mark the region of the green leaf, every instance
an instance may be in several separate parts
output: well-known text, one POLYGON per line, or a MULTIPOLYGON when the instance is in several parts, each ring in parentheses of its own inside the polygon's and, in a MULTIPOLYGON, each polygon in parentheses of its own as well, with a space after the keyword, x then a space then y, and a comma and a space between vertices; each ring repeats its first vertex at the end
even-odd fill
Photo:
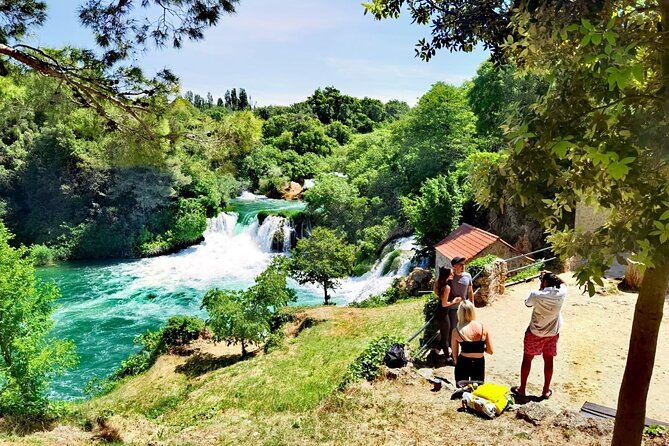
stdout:
POLYGON ((601 43, 602 39, 602 35, 600 34, 592 34, 591 40, 593 44, 598 45, 601 43))
POLYGON ((641 64, 636 64, 632 66, 632 73, 635 79, 639 82, 643 82, 645 77, 645 73, 644 66, 641 64))
POLYGON ((614 179, 619 180, 624 178, 630 170, 628 166, 620 162, 611 162, 607 167, 608 172, 614 179))
POLYGON ((669 210, 666 211, 661 215, 660 220, 665 220, 669 219, 669 210))
POLYGON ((551 151, 561 158, 565 158, 567 153, 567 150, 573 146, 572 142, 566 141, 559 141, 552 147, 551 151))
POLYGON ((608 22, 606 26, 606 28, 607 30, 611 30, 615 24, 616 18, 614 15, 608 22))
POLYGON ((591 39, 591 34, 586 34, 581 41, 580 44, 581 47, 585 47, 586 46, 590 43, 591 39))
POLYGON ((604 37, 610 45, 615 46, 616 41, 617 33, 616 33, 612 31, 607 31, 604 33, 604 37))
POLYGON ((594 283, 590 281, 589 281, 587 285, 588 292, 589 296, 594 296, 596 291, 595 288, 594 283))

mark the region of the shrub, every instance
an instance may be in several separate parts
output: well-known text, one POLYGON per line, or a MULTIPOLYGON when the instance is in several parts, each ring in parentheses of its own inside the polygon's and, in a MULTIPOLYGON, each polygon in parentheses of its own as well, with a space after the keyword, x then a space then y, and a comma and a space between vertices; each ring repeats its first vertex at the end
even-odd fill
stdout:
POLYGON ((54 250, 47 246, 42 244, 35 244, 30 247, 30 256, 33 260, 36 266, 42 266, 51 264, 54 262, 55 256, 54 250))
POLYGON ((507 277, 506 283, 509 283, 519 281, 538 275, 544 268, 544 263, 542 262, 535 265, 529 267, 525 269, 519 271, 511 276, 507 277))
POLYGON ((386 301, 384 294, 379 294, 377 295, 373 295, 364 300, 357 302, 353 302, 348 305, 356 308, 373 308, 387 306, 388 304, 386 301))
POLYGON ((168 320, 163 329, 162 338, 167 348, 186 345, 199 338, 201 333, 205 329, 205 324, 203 320, 197 317, 187 316, 174 316, 168 320))
MULTIPOLYGON (((440 301, 437 295, 432 292, 428 297, 428 299, 425 304, 423 310, 424 317, 426 322, 434 315, 440 303, 440 301)), ((425 344, 438 330, 437 324, 433 321, 423 332, 420 342, 421 346, 425 344)))
POLYGON ((92 395, 100 395, 110 392, 121 379, 130 376, 135 376, 147 370, 156 362, 157 358, 171 347, 186 345, 194 340, 198 339, 205 326, 204 321, 198 317, 190 316, 173 316, 159 329, 155 331, 150 330, 135 337, 134 342, 143 347, 139 352, 131 355, 115 370, 108 377, 101 380, 94 378, 86 384, 86 392, 92 395))
POLYGON ((375 379, 378 375, 386 353, 390 346, 397 344, 404 345, 404 340, 396 336, 390 336, 386 335, 373 340, 357 358, 349 366, 339 388, 344 388, 347 384, 364 379, 371 381, 375 379))
POLYGON ((497 258, 496 256, 491 254, 491 255, 482 256, 475 259, 468 263, 467 266, 468 270, 472 277, 474 277, 482 271, 487 266, 493 263, 497 258))

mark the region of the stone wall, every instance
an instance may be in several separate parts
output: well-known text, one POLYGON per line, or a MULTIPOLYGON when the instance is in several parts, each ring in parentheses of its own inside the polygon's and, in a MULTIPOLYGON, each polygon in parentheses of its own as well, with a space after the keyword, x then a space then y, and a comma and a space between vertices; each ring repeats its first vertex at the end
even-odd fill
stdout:
POLYGON ((492 302, 499 296, 503 295, 505 291, 505 282, 507 278, 507 263, 498 258, 491 264, 486 267, 476 280, 474 284, 474 289, 480 288, 475 297, 475 305, 479 307, 488 305, 492 302))
MULTIPOLYGON (((521 255, 520 253, 500 241, 497 241, 478 254, 477 257, 480 257, 492 254, 501 259, 507 259, 521 255)), ((507 263, 507 269, 513 269, 532 263, 532 260, 526 257, 521 257, 508 262, 507 263)))
POLYGON ((604 224, 609 212, 603 208, 598 210, 593 206, 588 206, 582 202, 578 202, 576 207, 575 218, 575 229, 579 231, 588 231, 593 232, 604 224))

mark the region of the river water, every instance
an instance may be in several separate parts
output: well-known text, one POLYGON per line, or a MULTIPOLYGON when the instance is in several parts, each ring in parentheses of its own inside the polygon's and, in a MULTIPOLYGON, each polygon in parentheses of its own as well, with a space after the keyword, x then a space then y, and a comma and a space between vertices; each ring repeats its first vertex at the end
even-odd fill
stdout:
MULTIPOLYGON (((214 288, 242 289, 252 285, 255 277, 262 272, 274 256, 286 254, 271 252, 273 234, 280 230, 287 241, 293 228, 281 217, 269 217, 259 226, 256 214, 262 210, 300 210, 305 206, 302 202, 266 199, 248 193, 231 202, 231 210, 209 220, 203 242, 171 255, 129 261, 73 262, 54 267, 38 269, 38 275, 42 280, 55 282, 61 292, 55 317, 54 337, 74 340, 80 360, 79 365, 52 384, 51 397, 63 399, 83 398, 85 384, 94 377, 104 378, 120 365, 121 361, 139 349, 132 341, 136 335, 157 328, 173 315, 197 315, 206 319, 206 312, 200 309, 202 297, 207 290, 214 288)), ((344 279, 341 288, 334 292, 332 301, 339 305, 362 299, 385 290, 396 276, 406 274, 414 240, 409 238, 397 241, 397 248, 403 250, 398 270, 385 275, 381 274, 383 259, 368 273, 361 277, 344 279)), ((288 285, 297 291, 297 305, 316 305, 322 303, 322 290, 315 286, 302 286, 291 280, 288 285)))

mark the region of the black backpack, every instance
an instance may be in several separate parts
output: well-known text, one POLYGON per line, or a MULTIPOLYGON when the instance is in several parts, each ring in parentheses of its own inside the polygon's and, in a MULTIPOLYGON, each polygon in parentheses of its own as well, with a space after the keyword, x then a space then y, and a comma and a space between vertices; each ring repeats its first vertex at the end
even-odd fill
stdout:
POLYGON ((390 346, 385 355, 384 360, 385 365, 390 368, 400 368, 405 366, 409 362, 405 354, 403 345, 399 344, 394 344, 390 346))

